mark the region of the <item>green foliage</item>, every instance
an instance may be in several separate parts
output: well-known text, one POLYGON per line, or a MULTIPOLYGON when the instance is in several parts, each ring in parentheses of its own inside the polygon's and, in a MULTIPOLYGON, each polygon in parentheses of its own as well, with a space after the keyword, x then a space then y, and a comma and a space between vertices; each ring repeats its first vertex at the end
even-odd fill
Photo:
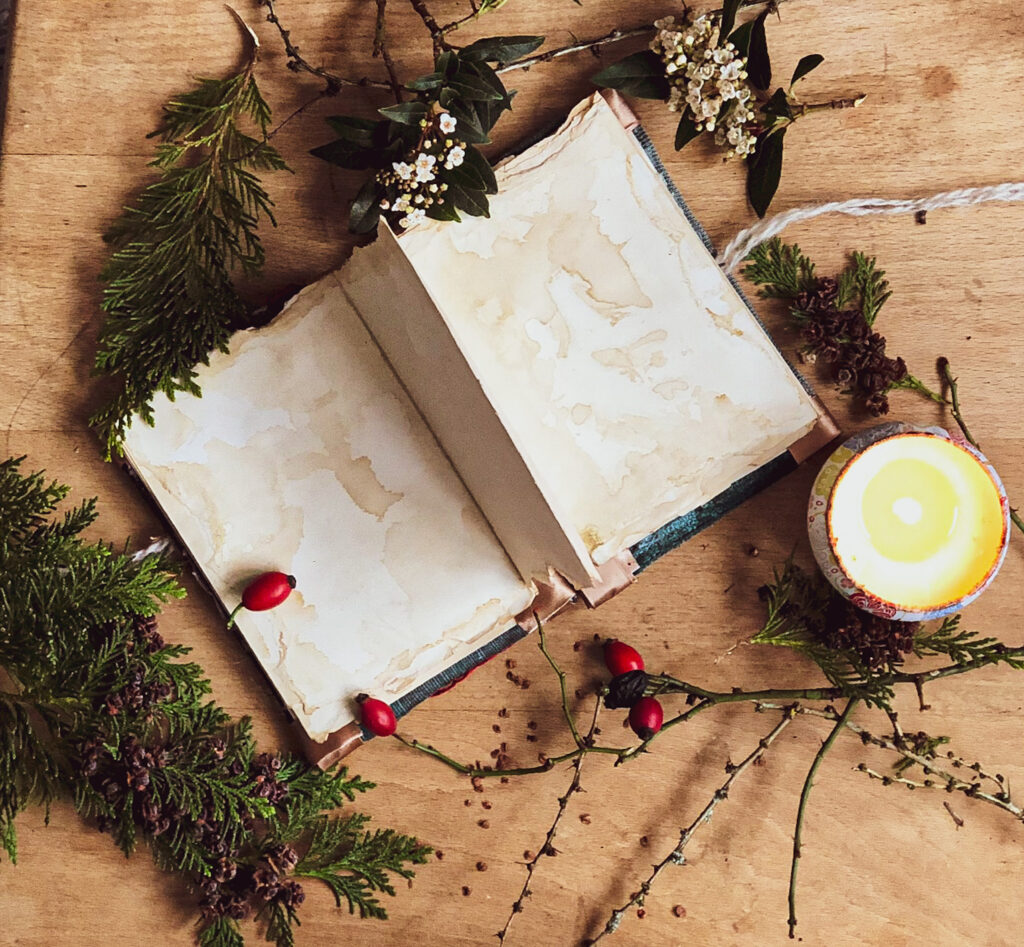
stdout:
POLYGON ((361 918, 385 919, 388 915, 375 895, 377 891, 392 895, 396 894, 389 880, 391 873, 408 879, 414 873, 404 865, 422 863, 428 852, 414 840, 388 829, 364 832, 365 818, 357 815, 331 822, 322 818, 314 828, 307 852, 295 869, 296 876, 319 879, 330 888, 339 907, 347 903, 350 913, 358 912, 361 918))
POLYGON ((591 81, 599 87, 615 89, 625 94, 642 98, 667 99, 670 92, 670 84, 666 77, 663 63, 657 54, 649 50, 642 50, 610 65, 593 76, 591 81))
POLYGON ((243 317, 246 309, 229 276, 234 267, 251 274, 263 266, 264 252, 256 230, 262 216, 272 220, 271 201, 256 172, 285 169, 284 161, 266 139, 271 113, 256 84, 251 65, 227 79, 201 79, 195 88, 164 106, 160 141, 151 164, 161 175, 113 225, 106 237, 114 250, 100 277, 106 282, 102 306, 106 319, 100 334, 95 372, 111 376, 116 386, 112 400, 91 419, 105 445, 108 457, 120 451, 120 444, 135 415, 152 424, 152 399, 158 392, 199 394, 194 367, 217 349, 225 352, 232 325, 243 317), (246 121, 254 127, 254 135, 241 130, 246 121))
POLYGON ((1024 669, 1024 663, 1018 651, 1009 649, 997 639, 990 637, 982 637, 976 632, 960 628, 961 615, 957 614, 943 620, 937 629, 929 630, 923 627, 914 637, 914 653, 919 657, 942 655, 948 656, 956 665, 968 665, 976 663, 994 664, 1003 663, 1015 669, 1024 669))
POLYGON ((802 253, 798 245, 785 243, 777 236, 754 248, 747 258, 750 262, 743 269, 743 275, 758 288, 762 297, 791 300, 801 293, 813 289, 815 282, 815 268, 813 262, 802 253))
POLYGON ((376 894, 395 894, 389 876, 412 877, 411 865, 423 863, 429 850, 412 838, 385 829, 369 831, 365 814, 326 815, 373 786, 341 769, 327 774, 297 759, 257 753, 248 720, 236 721, 208 698, 210 686, 198 664, 181 661, 189 649, 163 642, 152 618, 164 601, 184 594, 164 562, 154 555, 137 562, 104 544, 83 542, 79 534, 96 516, 91 500, 60 516, 56 509, 69 490, 37 473, 22 475, 19 459, 0 463, 0 847, 13 861, 18 853, 14 818, 28 806, 69 798, 84 817, 95 819, 127 855, 144 841, 159 866, 204 890, 199 942, 207 947, 239 947, 244 941, 237 921, 249 899, 261 906, 271 941, 291 945, 303 890, 286 876, 305 849, 306 876, 322 881, 363 917, 387 917, 376 894))
POLYGON ((818 571, 808 574, 790 559, 784 565, 781 571, 774 571, 774 582, 762 588, 762 597, 766 603, 767 617, 763 628, 751 639, 753 643, 789 647, 807 656, 819 667, 826 679, 848 699, 860 698, 870 705, 886 708, 894 695, 891 685, 885 674, 875 674, 864 664, 856 650, 829 647, 824 643, 826 615, 835 593, 824 577, 818 571))
POLYGON ((873 326, 874 321, 883 305, 893 295, 885 278, 885 272, 877 267, 876 260, 856 251, 851 256, 850 262, 837 279, 838 291, 836 302, 837 308, 842 309, 855 306, 861 310, 869 327, 873 326))
POLYGON ((759 217, 763 218, 779 186, 782 169, 785 129, 784 127, 758 135, 755 151, 748 162, 747 193, 749 202, 759 217))
POLYGON ((427 154, 438 159, 431 169, 432 183, 439 189, 428 196, 437 203, 423 208, 432 219, 458 221, 462 212, 474 216, 488 215, 488 195, 497 192, 494 170, 476 146, 489 143, 489 133, 503 112, 510 109, 514 92, 507 90, 490 63, 507 62, 528 54, 543 42, 543 36, 501 36, 481 39, 459 50, 447 49, 436 56, 434 71, 405 84, 415 99, 379 109, 382 119, 374 121, 343 114, 326 119, 338 138, 310 151, 315 156, 346 169, 375 172, 361 188, 351 206, 349 224, 352 233, 374 232, 383 209, 392 225, 400 225, 404 213, 393 208, 404 189, 415 190, 415 181, 400 186, 392 171, 397 164, 414 164, 418 155, 427 154), (453 143, 464 151, 460 164, 450 166, 442 157, 453 143), (456 119, 456 129, 449 133, 440 128, 440 118, 444 113, 456 119))
POLYGON ((819 66, 824 60, 824 56, 817 54, 810 54, 801 58, 794 70, 790 85, 793 86, 797 82, 819 66))

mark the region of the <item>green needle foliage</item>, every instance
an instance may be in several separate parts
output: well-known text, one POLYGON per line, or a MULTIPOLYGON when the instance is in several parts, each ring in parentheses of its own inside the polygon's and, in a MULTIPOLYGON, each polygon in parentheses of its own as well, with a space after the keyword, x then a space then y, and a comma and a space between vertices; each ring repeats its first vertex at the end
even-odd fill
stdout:
POLYGON ((198 395, 194 366, 207 363, 212 350, 226 350, 231 327, 244 316, 246 308, 235 289, 230 274, 235 267, 252 274, 261 268, 265 256, 256 228, 262 216, 273 221, 271 201, 255 172, 286 169, 283 159, 266 141, 271 113, 253 77, 254 57, 243 71, 226 79, 201 79, 194 89, 166 104, 156 157, 150 164, 161 176, 144 190, 133 207, 127 207, 106 236, 114 251, 101 276, 106 284, 102 307, 107 316, 100 335, 95 372, 113 377, 117 387, 113 399, 92 418, 109 456, 120 451, 120 443, 135 414, 152 424, 152 398, 160 391, 172 398, 178 391, 198 395), (255 134, 241 130, 248 122, 255 134))
POLYGON ((137 560, 102 543, 86 543, 79 535, 96 517, 93 500, 57 515, 69 488, 20 471, 21 459, 0 462, 0 847, 13 862, 17 856, 15 817, 27 807, 63 798, 110 835, 127 856, 145 841, 161 868, 179 874, 199 898, 199 942, 207 947, 236 947, 244 942, 239 922, 251 915, 264 924, 267 938, 281 947, 292 944, 304 893, 300 879, 319 880, 361 917, 387 918, 378 894, 395 894, 390 877, 410 878, 430 851, 412 838, 387 829, 368 830, 365 814, 329 815, 374 785, 341 769, 327 774, 298 760, 257 751, 247 720, 235 721, 208 697, 211 688, 198 664, 181 661, 189 649, 164 643, 156 629, 155 615, 164 602, 184 594, 167 565, 156 555, 137 560))

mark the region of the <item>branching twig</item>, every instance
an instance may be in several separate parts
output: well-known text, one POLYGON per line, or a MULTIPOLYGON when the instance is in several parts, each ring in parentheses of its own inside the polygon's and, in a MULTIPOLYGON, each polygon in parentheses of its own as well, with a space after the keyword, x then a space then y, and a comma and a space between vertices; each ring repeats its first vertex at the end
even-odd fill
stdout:
POLYGON ((842 714, 838 716, 834 727, 816 754, 809 770, 802 789, 799 802, 794 837, 788 897, 789 909, 788 923, 790 940, 795 938, 795 928, 797 924, 795 909, 796 882, 799 861, 801 857, 802 827, 815 775, 819 766, 840 733, 846 725, 853 710, 859 702, 857 698, 852 698, 848 702, 842 714))
POLYGON ((697 829, 710 820, 718 803, 726 799, 733 782, 762 756, 767 749, 793 719, 795 707, 784 708, 783 717, 769 733, 759 741, 758 745, 741 763, 729 768, 729 777, 715 793, 697 818, 685 829, 681 831, 679 841, 671 852, 653 868, 652 872, 625 904, 613 911, 604 928, 590 943, 594 944, 607 935, 613 934, 618 929, 625 914, 632 907, 642 904, 654 881, 669 864, 681 865, 685 863, 684 850, 697 829))
POLYGON ((387 0, 376 0, 377 10, 372 54, 374 58, 382 58, 388 72, 391 88, 397 104, 403 103, 402 85, 398 78, 394 62, 387 45, 386 26, 386 10, 387 0))
POLYGON ((445 41, 445 28, 440 25, 427 6, 425 0, 410 0, 411 6, 423 21, 430 34, 434 49, 435 56, 451 46, 445 41))
POLYGON ((587 745, 580 735, 568 702, 568 694, 566 682, 566 674, 555 661, 546 646, 546 641, 542 624, 537 617, 537 628, 539 640, 539 647, 542 653, 558 677, 563 715, 568 725, 574 741, 578 748, 587 745))
POLYGON ((288 68, 296 72, 304 71, 325 81, 324 95, 335 96, 346 86, 391 89, 391 84, 363 77, 356 79, 347 78, 332 73, 320 67, 314 67, 301 56, 299 48, 291 42, 290 31, 285 29, 278 18, 275 7, 275 0, 257 0, 260 5, 266 7, 268 11, 266 19, 277 28, 285 47, 288 68))
MULTIPOLYGON (((527 875, 519 895, 514 904, 502 930, 497 934, 499 941, 504 941, 515 916, 523 911, 525 899, 531 895, 530 883, 539 860, 544 856, 553 856, 557 853, 552 844, 560 821, 566 809, 569 800, 574 793, 580 790, 580 775, 583 759, 582 755, 575 759, 573 767, 574 774, 567 790, 558 800, 558 808, 552 824, 548 830, 543 844, 527 863, 527 875)), ((601 697, 597 695, 592 721, 587 734, 583 739, 583 745, 589 745, 593 740, 597 725, 597 721, 601 706, 601 697)), ((564 676, 560 673, 560 680, 564 680, 564 676)))
MULTIPOLYGON (((952 403, 951 412, 966 440, 979 450, 981 450, 979 443, 973 436, 967 426, 962 414, 958 395, 957 378, 953 376, 948 359, 943 357, 938 360, 938 367, 944 382, 948 386, 952 403)), ((1015 509, 1010 508, 1010 517, 1015 526, 1024 533, 1024 521, 1015 509)))
MULTIPOLYGON (((593 39, 576 41, 568 45, 517 60, 513 62, 500 65, 495 71, 500 73, 518 69, 526 69, 570 54, 587 50, 595 51, 603 46, 655 32, 655 28, 651 23, 627 29, 616 29, 602 36, 593 39)), ((741 7, 767 5, 777 6, 785 0, 743 0, 741 7)), ((706 12, 710 14, 721 14, 723 9, 717 8, 706 12)))

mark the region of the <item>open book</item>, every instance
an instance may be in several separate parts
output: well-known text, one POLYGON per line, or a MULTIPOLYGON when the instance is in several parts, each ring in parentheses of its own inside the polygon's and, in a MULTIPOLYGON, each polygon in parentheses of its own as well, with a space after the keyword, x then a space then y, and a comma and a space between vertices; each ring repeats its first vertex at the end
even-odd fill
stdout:
POLYGON ((629 584, 640 567, 830 440, 836 431, 815 398, 780 355, 733 284, 723 275, 628 109, 617 98, 597 95, 578 106, 555 134, 501 165, 490 217, 455 224, 426 221, 397 237, 386 228, 342 268, 300 292, 268 327, 236 333, 229 354, 216 354, 197 376, 204 397, 157 398, 154 427, 133 424, 125 441, 126 456, 170 522, 216 596, 230 610, 253 575, 276 569, 295 575, 298 588, 274 611, 238 615, 240 632, 305 733, 311 757, 328 765, 361 741, 356 696, 363 692, 390 702, 400 715, 577 598, 594 606, 629 584))

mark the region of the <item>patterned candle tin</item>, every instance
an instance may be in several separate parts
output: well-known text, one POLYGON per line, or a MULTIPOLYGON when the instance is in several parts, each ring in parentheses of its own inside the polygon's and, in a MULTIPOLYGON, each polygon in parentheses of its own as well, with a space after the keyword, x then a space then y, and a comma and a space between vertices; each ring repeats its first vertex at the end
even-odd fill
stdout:
POLYGON ((984 455, 966 441, 959 433, 953 434, 940 427, 921 428, 904 422, 889 422, 863 431, 851 437, 832 453, 816 478, 808 505, 808 528, 811 547, 819 567, 834 587, 856 606, 885 619, 904 621, 918 621, 944 617, 960 610, 975 599, 992 581, 1005 558, 1010 524, 1008 499, 1001 480, 984 455), (985 575, 967 593, 949 601, 939 602, 928 608, 914 607, 892 601, 859 586, 836 555, 831 513, 836 487, 855 458, 874 444, 908 434, 927 435, 945 439, 973 456, 988 474, 998 494, 1003 523, 1001 542, 994 562, 985 575))

